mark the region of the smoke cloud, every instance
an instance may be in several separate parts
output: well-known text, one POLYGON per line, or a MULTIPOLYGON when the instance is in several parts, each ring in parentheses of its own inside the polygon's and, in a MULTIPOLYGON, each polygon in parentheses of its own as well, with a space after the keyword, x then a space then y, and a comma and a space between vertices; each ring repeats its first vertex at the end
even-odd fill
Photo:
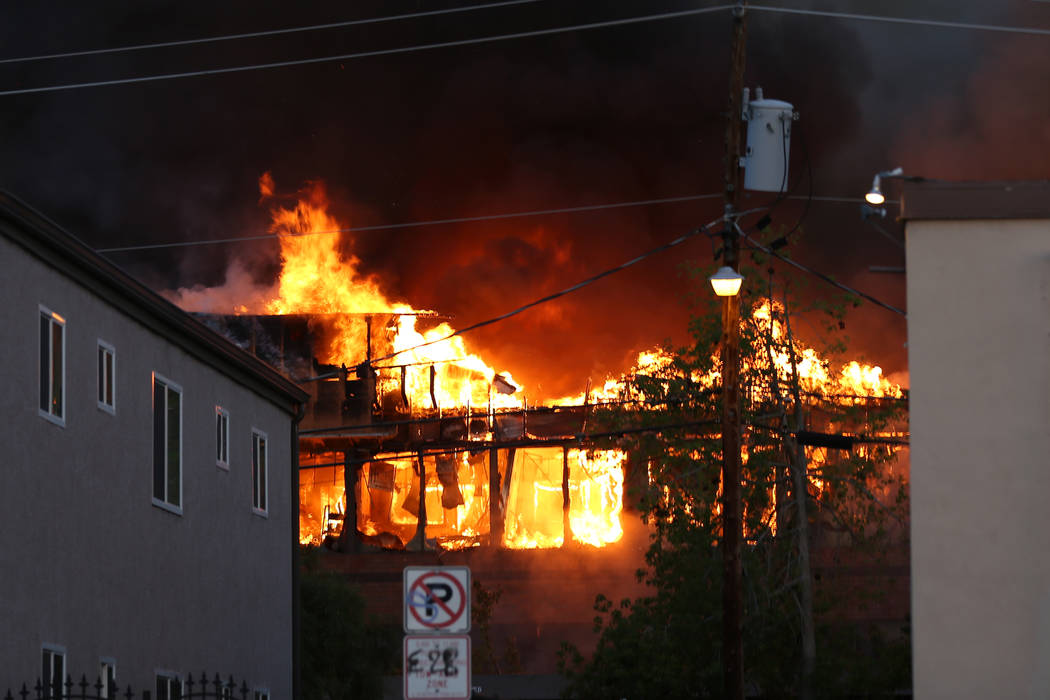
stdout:
MULTIPOLYGON (((290 187, 316 179, 327 183, 334 217, 344 226, 366 226, 721 192, 729 36, 729 16, 714 14, 525 40, 250 73, 7 98, 0 114, 0 183, 97 247, 256 236, 269 230, 268 200, 258 206, 258 179, 266 171, 290 187)), ((1044 39, 754 12, 750 18, 747 84, 794 104, 800 115, 792 145, 791 180, 795 195, 859 196, 875 172, 900 164, 911 173, 944 178, 1050 178, 1047 45, 1044 39)), ((458 327, 508 311, 636 255, 720 215, 721 203, 712 201, 577 214, 364 232, 342 238, 339 251, 359 257, 362 276, 377 279, 387 297, 452 315, 458 327)), ((470 336, 469 344, 536 392, 549 396, 580 391, 587 379, 623 371, 636 351, 665 341, 685 342, 693 287, 682 265, 714 269, 711 246, 701 238, 582 291, 470 336)), ((420 22, 182 49, 0 66, 0 85, 30 86, 282 60, 408 45, 595 19, 593 6, 540 3, 507 11, 420 22)), ((13 7, 0 29, 5 56, 26 56, 93 45, 114 46, 343 20, 344 6, 303 12, 236 1, 225 14, 160 2, 13 7)), ((795 229, 791 255, 899 307, 905 305, 902 277, 868 274, 868 265, 903 265, 903 255, 860 220, 855 204, 788 200, 774 211, 774 230, 795 229)), ((273 285, 280 263, 275 241, 112 254, 127 270, 191 308, 220 307, 273 285)), ((906 369, 903 320, 871 306, 846 319, 852 350, 892 372, 906 369)), ((968 1, 925 4, 922 12, 959 21, 1030 25, 1050 22, 1042 3, 968 1)), ((917 15, 914 3, 859 0, 849 8, 859 13, 917 15)), ((361 17, 389 14, 389 5, 365 2, 353 8, 361 17)), ((611 17, 638 14, 637 3, 604 3, 611 17)), ((746 206, 768 204, 768 197, 750 195, 746 206)))

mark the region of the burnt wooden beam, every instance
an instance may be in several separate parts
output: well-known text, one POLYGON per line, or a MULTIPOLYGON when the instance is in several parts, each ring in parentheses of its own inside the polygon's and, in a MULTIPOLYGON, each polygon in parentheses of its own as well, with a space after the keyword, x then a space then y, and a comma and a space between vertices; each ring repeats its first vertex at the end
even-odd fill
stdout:
POLYGON ((426 499, 426 472, 424 456, 422 451, 416 453, 417 474, 419 489, 419 505, 417 511, 417 525, 415 535, 406 545, 406 549, 410 551, 426 551, 426 537, 425 532, 427 520, 426 499))
POLYGON ((362 543, 357 529, 358 515, 357 488, 360 477, 360 471, 363 464, 370 456, 366 454, 362 455, 356 450, 346 450, 344 454, 344 479, 345 507, 343 525, 338 541, 339 552, 360 552, 362 543))
POLYGON ((572 532, 569 512, 570 510, 570 495, 569 484, 570 480, 569 459, 569 445, 565 444, 562 449, 563 453, 562 485, 563 505, 563 547, 567 546, 570 542, 572 538, 572 532))
POLYGON ((501 546, 504 533, 504 512, 502 498, 501 478, 499 471, 498 449, 490 447, 489 454, 489 510, 490 542, 492 546, 497 547, 501 546))

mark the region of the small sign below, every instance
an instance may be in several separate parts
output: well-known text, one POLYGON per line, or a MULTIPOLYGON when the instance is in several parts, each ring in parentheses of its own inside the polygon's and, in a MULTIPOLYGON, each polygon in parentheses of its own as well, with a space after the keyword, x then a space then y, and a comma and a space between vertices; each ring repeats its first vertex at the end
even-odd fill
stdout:
POLYGON ((469 635, 409 635, 404 637, 404 700, 470 700, 472 692, 471 683, 471 648, 469 635))
POLYGON ((405 632, 464 633, 470 631, 470 569, 465 566, 447 566, 443 567, 405 567, 404 572, 404 594, 405 598, 404 621, 405 632))

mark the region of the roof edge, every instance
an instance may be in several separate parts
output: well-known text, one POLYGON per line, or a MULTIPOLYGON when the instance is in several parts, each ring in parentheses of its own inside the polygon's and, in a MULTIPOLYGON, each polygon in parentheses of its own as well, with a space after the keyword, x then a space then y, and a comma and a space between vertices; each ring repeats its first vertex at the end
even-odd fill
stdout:
POLYGON ((950 182, 936 181, 906 182, 902 185, 900 218, 905 221, 914 220, 1033 219, 1050 219, 1050 181, 971 181, 950 182))
POLYGON ((9 192, 0 189, 0 233, 51 267, 56 269, 83 285, 91 292, 198 359, 227 374, 259 395, 295 415, 310 395, 275 369, 241 349, 101 256, 69 232, 9 192))

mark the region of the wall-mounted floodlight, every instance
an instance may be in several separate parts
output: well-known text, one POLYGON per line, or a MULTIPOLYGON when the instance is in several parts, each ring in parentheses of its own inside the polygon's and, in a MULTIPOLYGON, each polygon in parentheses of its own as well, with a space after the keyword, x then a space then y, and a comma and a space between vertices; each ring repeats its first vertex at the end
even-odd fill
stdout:
POLYGON ((723 266, 713 275, 708 278, 716 295, 721 297, 736 296, 739 292, 744 277, 732 268, 727 266, 723 266))
POLYGON ((899 177, 904 173, 900 166, 891 170, 883 171, 874 176, 872 188, 865 196, 865 200, 870 204, 874 206, 881 206, 885 201, 885 197, 881 190, 881 179, 885 177, 899 177))

